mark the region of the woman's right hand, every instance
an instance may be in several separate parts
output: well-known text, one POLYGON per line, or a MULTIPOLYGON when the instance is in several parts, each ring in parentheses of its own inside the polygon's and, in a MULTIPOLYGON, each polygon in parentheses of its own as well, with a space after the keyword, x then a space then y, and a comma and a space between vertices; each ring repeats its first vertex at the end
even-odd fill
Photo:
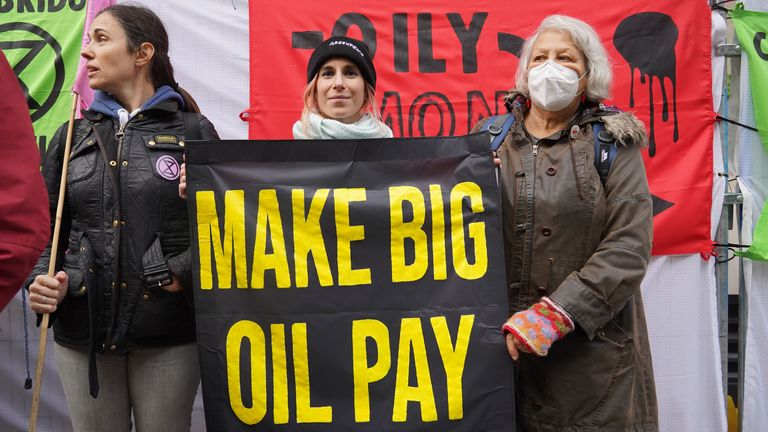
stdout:
POLYGON ((29 294, 30 306, 33 311, 40 314, 49 313, 56 311, 58 305, 68 293, 68 275, 63 271, 59 271, 53 278, 46 275, 39 275, 35 277, 34 281, 29 287, 29 294))
POLYGON ((180 169, 179 186, 178 188, 179 192, 179 196, 183 199, 187 199, 186 182, 186 176, 185 163, 182 163, 180 169))

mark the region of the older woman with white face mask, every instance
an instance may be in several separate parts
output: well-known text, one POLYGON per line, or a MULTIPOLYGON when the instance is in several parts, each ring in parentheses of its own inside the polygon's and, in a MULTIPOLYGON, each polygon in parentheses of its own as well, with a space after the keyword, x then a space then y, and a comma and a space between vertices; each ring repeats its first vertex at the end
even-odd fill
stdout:
MULTIPOLYGON (((516 78, 518 88, 511 91, 506 103, 515 120, 497 152, 502 190, 503 223, 510 318, 503 326, 509 352, 519 373, 516 385, 519 431, 658 431, 657 408, 652 365, 640 289, 650 255, 652 232, 652 206, 641 153, 647 141, 643 124, 633 116, 601 104, 609 95, 612 76, 608 57, 596 33, 588 24, 573 18, 558 15, 547 17, 523 46, 516 78), (615 141, 617 149, 606 178, 602 178, 595 167, 597 134, 606 142, 615 141)), ((487 120, 476 126, 475 130, 484 130, 487 120)))

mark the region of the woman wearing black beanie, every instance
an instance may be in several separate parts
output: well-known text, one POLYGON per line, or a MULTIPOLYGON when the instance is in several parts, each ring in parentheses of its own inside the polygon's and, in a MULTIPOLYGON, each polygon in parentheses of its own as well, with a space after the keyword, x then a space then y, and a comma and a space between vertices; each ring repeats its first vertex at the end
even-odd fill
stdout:
POLYGON ((391 129, 381 121, 375 97, 376 73, 373 63, 367 48, 363 42, 345 37, 333 37, 324 41, 315 49, 308 63, 307 74, 307 85, 303 93, 304 108, 300 119, 293 125, 293 135, 295 139, 349 139, 388 138, 393 136, 391 129))
MULTIPOLYGON (((296 121, 292 129, 294 139, 351 139, 392 138, 393 134, 390 128, 382 122, 375 98, 376 72, 367 47, 361 41, 345 37, 332 37, 322 42, 311 55, 307 69, 307 83, 303 95, 304 106, 300 120, 296 121)), ((186 166, 182 163, 180 171, 179 196, 186 199, 186 166)))

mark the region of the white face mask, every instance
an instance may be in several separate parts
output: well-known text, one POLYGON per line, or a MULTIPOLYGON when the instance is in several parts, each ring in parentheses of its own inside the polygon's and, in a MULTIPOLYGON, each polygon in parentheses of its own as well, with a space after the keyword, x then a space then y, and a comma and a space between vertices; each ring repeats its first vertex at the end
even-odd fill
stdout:
POLYGON ((579 93, 578 89, 580 78, 574 70, 563 66, 550 59, 544 63, 529 70, 528 75, 528 86, 530 95, 533 102, 538 106, 548 111, 553 112, 560 111, 569 105, 579 93))

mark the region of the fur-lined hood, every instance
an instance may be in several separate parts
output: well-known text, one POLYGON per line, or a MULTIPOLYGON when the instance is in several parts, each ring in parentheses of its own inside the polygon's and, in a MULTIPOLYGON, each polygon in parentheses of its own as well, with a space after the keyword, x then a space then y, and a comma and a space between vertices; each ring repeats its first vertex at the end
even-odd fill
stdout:
MULTIPOLYGON (((630 112, 622 112, 618 108, 600 103, 585 106, 575 123, 581 125, 598 120, 605 124, 605 130, 615 137, 618 144, 624 146, 637 145, 644 149, 647 145, 648 139, 644 124, 630 112)), ((516 90, 511 90, 505 101, 508 109, 518 118, 523 118, 528 109, 528 99, 523 93, 516 90)))
POLYGON ((605 130, 615 137, 617 141, 620 145, 627 146, 634 144, 644 148, 648 146, 648 140, 646 130, 644 124, 633 114, 629 112, 613 111, 609 111, 598 117, 605 125, 605 130))

